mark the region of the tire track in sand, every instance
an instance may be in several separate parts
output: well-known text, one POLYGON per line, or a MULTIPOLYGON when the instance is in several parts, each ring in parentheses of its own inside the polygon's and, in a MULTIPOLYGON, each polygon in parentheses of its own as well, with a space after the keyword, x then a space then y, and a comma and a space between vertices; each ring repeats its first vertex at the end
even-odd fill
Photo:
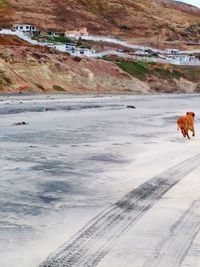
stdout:
POLYGON ((95 267, 109 251, 122 235, 132 227, 134 223, 138 221, 166 192, 191 172, 199 165, 200 159, 200 154, 193 157, 180 163, 147 181, 136 189, 132 191, 120 200, 108 208, 103 211, 93 219, 66 243, 48 257, 39 267, 95 267))
POLYGON ((144 267, 155 267, 159 266, 166 267, 176 267, 180 266, 183 261, 195 238, 200 230, 200 199, 198 199, 192 203, 192 204, 189 208, 175 224, 170 230, 170 234, 168 238, 163 241, 158 247, 157 252, 153 259, 149 261, 147 261, 144 267))

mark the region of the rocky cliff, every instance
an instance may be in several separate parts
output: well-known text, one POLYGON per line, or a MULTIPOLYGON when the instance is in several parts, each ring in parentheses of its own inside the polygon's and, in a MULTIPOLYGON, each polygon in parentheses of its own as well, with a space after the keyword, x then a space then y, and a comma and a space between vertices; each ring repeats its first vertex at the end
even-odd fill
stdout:
POLYGON ((168 65, 157 64, 129 61, 125 61, 118 59, 101 60, 95 59, 83 59, 74 57, 61 53, 49 48, 43 48, 29 45, 15 37, 0 37, 0 92, 56 92, 83 93, 145 93, 162 92, 166 93, 179 92, 200 92, 200 68, 179 67, 175 67, 168 65))
POLYGON ((74 58, 70 56, 57 52, 48 48, 34 47, 26 45, 16 38, 9 38, 9 46, 8 43, 8 37, 0 38, 0 91, 5 92, 42 91, 40 92, 62 91, 74 93, 113 92, 135 92, 139 91, 146 92, 148 88, 146 84, 130 75, 119 68, 115 63, 103 61, 104 60, 74 58))

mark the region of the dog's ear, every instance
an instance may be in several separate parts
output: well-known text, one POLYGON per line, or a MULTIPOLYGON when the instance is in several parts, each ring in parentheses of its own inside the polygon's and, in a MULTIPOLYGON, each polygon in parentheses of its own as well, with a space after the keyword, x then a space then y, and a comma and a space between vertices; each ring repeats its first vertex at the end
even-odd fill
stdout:
POLYGON ((195 117, 195 113, 193 112, 186 112, 186 115, 189 115, 195 117))

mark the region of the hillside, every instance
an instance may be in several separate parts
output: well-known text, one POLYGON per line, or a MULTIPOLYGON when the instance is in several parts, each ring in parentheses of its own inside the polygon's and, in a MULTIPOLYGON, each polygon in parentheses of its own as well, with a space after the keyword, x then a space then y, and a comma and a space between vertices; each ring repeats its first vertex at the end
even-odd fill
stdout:
POLYGON ((136 42, 145 43, 153 42, 158 45, 164 42, 172 42, 176 40, 183 42, 195 42, 199 41, 200 29, 200 9, 178 2, 163 0, 109 0, 45 0, 0 0, 0 27, 10 26, 15 22, 27 22, 36 24, 39 27, 45 29, 51 29, 63 31, 67 29, 73 29, 77 27, 87 27, 90 33, 97 34, 112 35, 122 37, 136 42))
POLYGON ((133 77, 122 70, 114 63, 101 60, 72 57, 56 51, 56 50, 44 47, 30 46, 16 37, 0 37, 0 92, 51 92, 56 91, 60 92, 81 93, 89 93, 106 92, 110 93, 115 92, 147 92, 148 88, 145 83, 133 77))
POLYGON ((0 92, 56 92, 54 91, 73 93, 143 93, 162 92, 166 93, 191 92, 200 92, 200 67, 183 67, 160 64, 128 61, 117 58, 110 58, 106 60, 73 57, 46 47, 32 46, 22 41, 16 37, 4 37, 0 36, 0 92))

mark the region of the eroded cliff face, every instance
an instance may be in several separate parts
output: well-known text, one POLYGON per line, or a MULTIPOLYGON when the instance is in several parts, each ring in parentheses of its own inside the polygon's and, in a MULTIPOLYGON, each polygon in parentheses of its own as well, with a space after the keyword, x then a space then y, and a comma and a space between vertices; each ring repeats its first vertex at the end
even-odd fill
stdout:
POLYGON ((197 93, 199 92, 200 82, 192 82, 187 80, 183 78, 178 79, 172 78, 174 79, 163 79, 156 77, 155 77, 154 81, 150 80, 152 81, 148 82, 148 86, 150 87, 151 92, 156 93, 168 93, 166 94, 175 93, 197 93))
POLYGON ((34 46, 22 41, 16 37, 0 36, 0 92, 56 92, 79 93, 185 93, 200 92, 200 67, 177 67, 169 65, 125 61, 122 59, 105 60, 84 58, 72 57, 68 55, 49 48, 34 46))
POLYGON ((4 92, 35 91, 41 91, 45 92, 56 91, 63 91, 73 93, 114 92, 148 92, 149 87, 144 83, 124 72, 113 63, 101 60, 91 59, 72 58, 71 56, 65 55, 46 48, 24 47, 23 46, 17 47, 6 47, 0 46, 0 90, 4 92))

